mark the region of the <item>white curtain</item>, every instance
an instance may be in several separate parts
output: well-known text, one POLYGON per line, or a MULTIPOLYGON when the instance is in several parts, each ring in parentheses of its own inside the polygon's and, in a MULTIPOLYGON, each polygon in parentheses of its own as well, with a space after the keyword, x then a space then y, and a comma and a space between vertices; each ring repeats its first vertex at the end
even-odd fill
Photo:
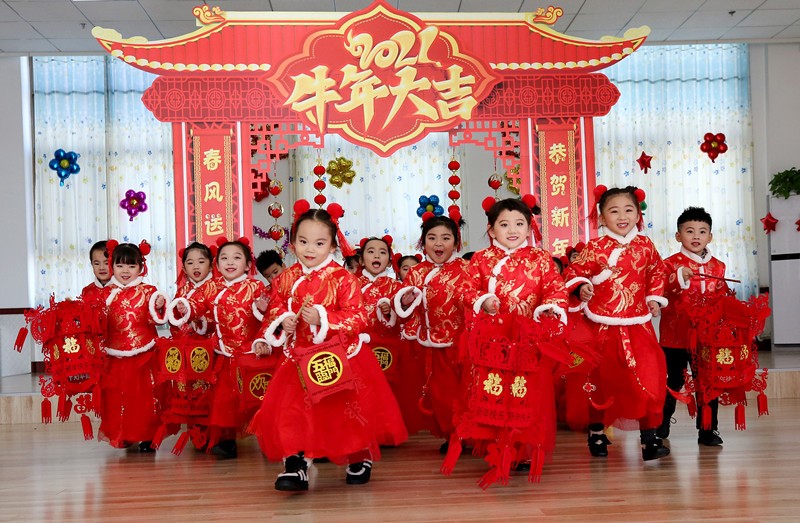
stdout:
POLYGON ((155 77, 109 57, 61 57, 33 58, 35 157, 35 191, 36 303, 46 303, 52 293, 59 300, 75 296, 93 278, 89 261, 89 249, 94 242, 111 238, 138 244, 144 238, 152 245, 152 251, 147 260, 150 272, 147 280, 166 292, 174 292, 175 270, 174 196, 172 182, 171 127, 157 121, 141 103, 141 97, 155 77), (48 165, 57 149, 79 153, 80 172, 67 178, 61 187, 57 174, 48 165), (148 210, 131 221, 119 204, 128 189, 145 192, 148 210))
POLYGON ((752 125, 749 90, 748 46, 733 44, 643 47, 621 62, 603 71, 621 91, 620 99, 608 115, 595 120, 595 144, 597 183, 612 186, 637 185, 647 192, 645 217, 646 233, 655 243, 664 257, 678 251, 680 246, 674 239, 677 216, 688 206, 702 206, 712 215, 714 239, 709 247, 714 255, 727 264, 727 277, 743 281, 732 286, 743 299, 757 292, 756 235, 759 230, 754 214, 752 168, 752 125), (725 133, 729 150, 712 162, 699 148, 705 133, 725 133), (641 171, 636 160, 643 151, 653 157, 647 174, 641 171))
MULTIPOLYGON (((450 203, 447 194, 451 187, 447 182, 450 172, 446 166, 453 157, 447 133, 432 133, 415 144, 398 150, 390 158, 384 158, 363 147, 349 143, 337 135, 325 135, 325 148, 300 147, 291 158, 291 181, 296 198, 306 198, 314 208, 313 198, 317 193, 312 185, 318 178, 312 173, 319 159, 325 167, 330 160, 342 157, 353 162, 352 169, 356 174, 352 184, 343 184, 341 189, 330 184, 328 174, 324 175, 327 186, 323 192, 328 199, 325 206, 332 202, 340 203, 346 212, 339 225, 350 243, 355 248, 363 237, 391 235, 394 241, 393 249, 404 254, 417 253, 416 244, 421 233, 421 219, 416 213, 420 196, 437 195, 445 211, 450 203)), ((460 160, 460 151, 456 149, 456 160, 460 160)))

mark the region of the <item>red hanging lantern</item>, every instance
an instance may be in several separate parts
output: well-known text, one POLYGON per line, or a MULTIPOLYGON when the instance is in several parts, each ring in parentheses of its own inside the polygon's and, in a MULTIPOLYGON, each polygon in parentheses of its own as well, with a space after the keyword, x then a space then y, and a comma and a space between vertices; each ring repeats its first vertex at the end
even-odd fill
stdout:
POLYGON ((323 178, 326 173, 326 168, 322 165, 322 161, 319 157, 317 164, 313 170, 314 175, 318 178, 313 185, 318 194, 314 196, 313 200, 321 209, 327 201, 327 198, 322 194, 327 185, 323 178))
POLYGON ((448 179, 448 182, 452 187, 448 193, 448 197, 451 201, 451 205, 448 206, 448 216, 458 223, 461 219, 461 215, 460 208, 457 202, 461 195, 458 187, 461 182, 461 178, 456 173, 461 167, 460 163, 456 160, 454 155, 446 167, 452 172, 448 179))

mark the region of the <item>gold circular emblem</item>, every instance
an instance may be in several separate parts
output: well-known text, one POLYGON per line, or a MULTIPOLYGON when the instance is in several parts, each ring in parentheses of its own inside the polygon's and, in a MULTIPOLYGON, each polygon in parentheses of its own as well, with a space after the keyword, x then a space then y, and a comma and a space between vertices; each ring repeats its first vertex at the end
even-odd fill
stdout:
POLYGON ((336 355, 328 351, 321 351, 309 359, 307 370, 308 377, 315 383, 320 386, 329 386, 334 384, 340 379, 343 367, 341 359, 336 355))
POLYGON ((167 351, 165 356, 164 363, 165 367, 170 373, 174 373, 178 372, 181 368, 182 360, 182 356, 180 350, 176 347, 170 347, 167 351))
POLYGON ((207 370, 210 364, 210 359, 209 352, 203 347, 195 347, 190 354, 190 362, 192 369, 195 373, 201 373, 207 370))
POLYGON ((391 367, 393 363, 393 356, 390 350, 386 347, 381 346, 377 346, 372 349, 374 354, 378 361, 382 371, 385 371, 391 367))
POLYGON ((271 379, 272 375, 267 373, 261 373, 256 375, 250 380, 249 385, 249 390, 252 395, 259 400, 263 399, 267 388, 271 379))
POLYGON ((236 369, 236 377, 238 388, 239 394, 243 393, 243 381, 240 368, 238 366, 236 369))

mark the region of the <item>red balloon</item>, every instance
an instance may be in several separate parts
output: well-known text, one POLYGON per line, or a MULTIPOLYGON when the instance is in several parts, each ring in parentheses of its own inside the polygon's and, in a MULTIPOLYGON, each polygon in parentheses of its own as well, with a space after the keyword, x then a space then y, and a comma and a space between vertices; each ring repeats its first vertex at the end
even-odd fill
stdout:
POLYGON ((715 137, 718 142, 724 142, 726 141, 726 137, 724 133, 717 133, 715 137))
POLYGON ((706 133, 704 136, 704 141, 709 142, 713 140, 714 140, 715 136, 713 133, 706 133))
POLYGON ((727 152, 728 148, 727 144, 723 142, 722 141, 719 145, 718 150, 720 154, 723 153, 727 152))
POLYGON ((703 142, 700 146, 700 150, 705 153, 707 153, 709 150, 709 142, 703 142))
POLYGON ((717 158, 719 153, 718 152, 717 150, 710 150, 707 154, 712 160, 713 161, 717 158))

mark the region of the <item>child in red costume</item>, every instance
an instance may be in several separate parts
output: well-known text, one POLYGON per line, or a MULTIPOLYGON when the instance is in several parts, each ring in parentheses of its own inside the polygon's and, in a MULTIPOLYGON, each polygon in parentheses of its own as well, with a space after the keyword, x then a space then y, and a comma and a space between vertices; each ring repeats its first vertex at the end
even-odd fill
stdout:
POLYGON ((414 255, 407 255, 403 256, 397 255, 398 257, 396 263, 397 269, 396 274, 398 281, 403 282, 405 281, 407 275, 411 268, 419 264, 422 260, 421 255, 418 254, 414 255))
MULTIPOLYGON (((178 287, 173 301, 182 298, 187 301, 197 293, 203 294, 203 286, 210 286, 215 289, 205 293, 215 295, 222 288, 222 280, 214 277, 212 268, 213 256, 211 249, 207 246, 198 242, 193 242, 181 252, 182 270, 178 282, 178 287)), ((180 333, 204 336, 213 334, 215 330, 213 316, 209 314, 189 323, 179 321, 174 314, 174 309, 169 308, 168 315, 171 324, 169 329, 174 337, 180 333)))
MULTIPOLYGON (((664 310, 659 327, 660 333, 660 342, 665 354, 667 369, 667 387, 679 393, 685 382, 684 370, 691 362, 691 347, 696 344, 697 336, 688 317, 680 312, 690 305, 689 295, 701 295, 705 298, 719 298, 728 294, 728 286, 724 280, 725 264, 711 255, 707 246, 712 240, 712 218, 703 208, 689 207, 678 217, 675 238, 681 245, 680 251, 665 259, 668 272, 665 295, 673 306, 664 310)), ((718 398, 708 402, 710 418, 709 429, 703 429, 703 408, 697 414, 698 443, 708 446, 717 446, 723 443, 718 431, 718 398)), ((676 398, 668 391, 664 404, 663 421, 657 432, 660 438, 669 438, 671 419, 676 407, 676 398)), ((692 375, 697 377, 697 368, 692 368, 692 375)), ((698 398, 697 405, 703 404, 702 398, 698 398)))
POLYGON ((591 404, 588 446, 593 456, 606 457, 609 440, 603 432, 604 427, 613 424, 625 429, 639 428, 643 460, 650 460, 668 456, 669 450, 656 435, 656 428, 661 424, 666 385, 666 370, 663 352, 659 346, 651 320, 668 302, 663 296, 666 268, 653 243, 638 233, 642 225, 640 205, 644 200, 644 191, 631 187, 607 189, 599 185, 594 193, 598 201, 599 220, 606 234, 589 242, 576 260, 565 269, 564 275, 569 291, 577 291, 583 304, 584 314, 595 330, 601 360, 583 385, 591 404))
POLYGON ((263 453, 271 460, 284 460, 284 471, 276 477, 275 488, 282 491, 302 491, 308 489, 308 468, 315 458, 325 457, 337 464, 347 464, 346 484, 363 484, 369 482, 373 460, 380 458, 378 442, 396 445, 408 438, 400 411, 365 335, 366 317, 358 279, 333 260, 333 254, 339 242, 346 251, 344 239, 336 223, 343 213, 340 205, 332 204, 329 212, 321 209, 310 210, 307 202, 301 200, 295 204, 296 220, 289 239, 299 261, 275 279, 263 331, 264 337, 253 344, 257 354, 268 354, 273 348, 284 353, 287 358, 276 372, 250 428, 257 436, 263 453), (309 389, 312 381, 319 389, 309 389), (338 384, 339 388, 326 388, 338 384), (319 395, 311 394, 322 389, 319 395))
POLYGON ((467 270, 468 262, 457 256, 461 246, 459 223, 447 216, 435 216, 427 212, 423 217, 422 232, 417 248, 424 248, 426 260, 411 268, 404 282, 406 286, 398 291, 394 300, 395 311, 403 323, 402 334, 404 339, 416 341, 418 354, 424 354, 426 372, 426 382, 421 403, 432 415, 428 429, 436 436, 446 440, 439 450, 446 454, 450 438, 454 431, 454 414, 462 409, 464 391, 461 380, 461 365, 459 355, 458 339, 464 328, 464 308, 462 297, 464 286, 469 284, 470 279, 467 270))
POLYGON ((93 244, 90 250, 90 260, 95 280, 82 289, 80 297, 85 303, 91 303, 104 304, 103 293, 103 288, 107 285, 111 278, 110 266, 108 262, 108 254, 106 250, 107 241, 103 240, 93 244))
POLYGON ((214 371, 216 382, 213 387, 209 421, 209 433, 208 444, 213 454, 225 459, 236 458, 238 454, 235 438, 238 432, 243 431, 253 413, 245 410, 237 374, 237 359, 251 351, 252 342, 257 336, 263 317, 254 303, 265 291, 264 283, 248 275, 254 261, 247 239, 224 242, 219 247, 215 262, 223 280, 218 285, 205 285, 188 298, 179 298, 170 306, 177 309, 181 316, 175 323, 180 326, 189 321, 196 321, 208 314, 213 314, 219 345, 214 371))
MULTIPOLYGON (((497 201, 488 197, 483 203, 488 219, 487 232, 491 241, 490 247, 476 252, 470 261, 468 269, 472 281, 470 290, 465 293, 465 300, 472 305, 472 311, 476 316, 506 314, 537 320, 544 314, 558 317, 562 323, 566 323, 567 291, 550 254, 529 244, 532 228, 532 209, 536 200, 527 195, 523 200, 512 198, 497 201)), ((513 452, 513 462, 529 467, 532 455, 537 457, 532 477, 539 477, 544 458, 552 452, 555 442, 556 423, 555 406, 551 366, 541 363, 537 370, 516 370, 516 398, 526 398, 525 419, 510 419, 514 426, 471 422, 464 428, 459 424, 459 432, 465 430, 479 441, 481 449, 493 446, 501 449, 506 446, 513 452)), ((486 367, 476 365, 471 359, 465 373, 471 368, 471 398, 475 394, 485 394, 486 367)), ((509 463, 498 463, 490 454, 485 458, 497 470, 489 470, 492 477, 507 477, 509 463)), ((510 392, 515 385, 504 382, 504 390, 496 389, 497 395, 510 392)), ((533 349, 527 344, 523 350, 530 350, 533 358, 533 349)))
POLYGON ((147 273, 143 257, 150 252, 150 247, 145 241, 138 246, 126 243, 117 245, 117 241, 109 240, 106 246, 110 256, 113 276, 104 290, 108 322, 104 345, 106 357, 104 372, 100 382, 101 398, 98 413, 101 419, 100 430, 101 438, 108 440, 112 447, 126 448, 138 440, 140 452, 151 452, 150 444, 159 424, 158 402, 155 396, 152 362, 157 335, 156 324, 165 324, 167 296, 152 286, 142 282, 142 277, 147 273))
POLYGON ((359 280, 367 314, 368 325, 365 331, 371 336, 370 344, 379 361, 400 408, 406 427, 411 435, 428 426, 426 420, 419 408, 418 404, 424 380, 424 362, 419 361, 417 352, 412 350, 411 343, 400 338, 400 326, 391 305, 396 293, 404 285, 389 275, 388 269, 392 256, 391 246, 392 240, 390 235, 382 238, 371 238, 362 240, 361 247, 363 270, 359 280))

